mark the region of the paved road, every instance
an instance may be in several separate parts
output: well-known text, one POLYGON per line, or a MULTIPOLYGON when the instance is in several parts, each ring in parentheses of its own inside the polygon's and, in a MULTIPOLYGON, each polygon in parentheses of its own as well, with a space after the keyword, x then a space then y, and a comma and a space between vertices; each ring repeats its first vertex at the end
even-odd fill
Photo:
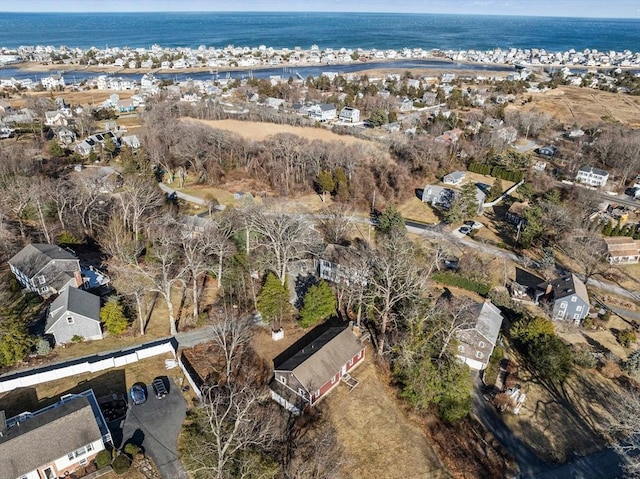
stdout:
POLYGON ((147 386, 148 392, 148 399, 144 404, 138 405, 131 404, 121 432, 122 444, 132 442, 143 447, 145 451, 153 460, 164 479, 179 479, 188 477, 178 455, 177 448, 177 440, 186 415, 186 402, 179 389, 174 383, 170 382, 169 394, 160 400, 156 398, 150 385, 147 386))

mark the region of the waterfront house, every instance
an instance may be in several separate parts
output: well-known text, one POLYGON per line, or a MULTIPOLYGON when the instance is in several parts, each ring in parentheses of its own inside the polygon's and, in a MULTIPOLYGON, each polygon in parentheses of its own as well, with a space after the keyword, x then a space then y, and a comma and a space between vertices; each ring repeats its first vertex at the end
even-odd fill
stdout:
POLYGON ((576 175, 576 181, 591 186, 597 187, 601 187, 605 185, 609 177, 609 175, 607 171, 597 168, 589 166, 582 166, 578 171, 576 175))
POLYGON ((100 320, 100 297, 80 289, 72 288, 67 288, 50 304, 45 327, 45 333, 54 336, 56 344, 63 344, 71 342, 76 336, 84 340, 99 340, 103 338, 100 320))
POLYGON ((488 300, 482 303, 477 303, 472 306, 470 313, 473 318, 469 326, 459 330, 456 334, 458 341, 456 357, 472 369, 480 371, 486 368, 494 348, 497 342, 503 319, 503 317, 499 309, 488 300))
POLYGON ((0 470, 4 479, 55 479, 61 477, 67 477, 94 459, 97 454, 113 442, 105 420, 92 389, 78 394, 63 395, 57 403, 34 412, 25 412, 17 416, 5 419, 4 412, 0 411, 0 470))
POLYGON ((609 237, 604 239, 608 249, 608 255, 607 259, 610 264, 634 264, 640 262, 640 240, 635 240, 629 237, 609 237))
POLYGON ((29 290, 45 298, 60 292, 68 287, 78 288, 82 286, 82 277, 78 258, 71 252, 56 245, 32 243, 27 245, 19 252, 9 260, 10 269, 20 284, 29 290))
POLYGON ((280 355, 274 359, 274 377, 270 384, 271 396, 273 400, 295 414, 299 414, 307 408, 316 404, 342 381, 353 388, 358 382, 348 374, 364 361, 365 348, 358 328, 343 324, 333 325, 327 322, 313 329, 280 355))
POLYGON ((60 88, 64 88, 66 84, 64 78, 60 73, 56 73, 46 77, 41 78, 40 82, 43 88, 47 90, 52 90, 60 88))

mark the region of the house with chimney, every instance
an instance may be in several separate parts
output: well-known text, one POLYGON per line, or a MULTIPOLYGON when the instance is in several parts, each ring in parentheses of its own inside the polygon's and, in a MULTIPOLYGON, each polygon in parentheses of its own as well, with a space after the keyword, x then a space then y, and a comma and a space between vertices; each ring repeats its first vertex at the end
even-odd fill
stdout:
POLYGON ((83 285, 82 275, 79 260, 72 252, 57 245, 33 243, 27 245, 9 260, 10 269, 20 284, 25 288, 45 298, 59 293, 68 287, 78 288, 83 285))
POLYGON ((112 438, 93 391, 89 390, 81 393, 63 396, 57 403, 34 412, 24 412, 14 417, 5 419, 4 411, 0 411, 0 469, 2 477, 8 479, 55 479, 69 476, 93 460, 98 453, 113 443, 112 438))
POLYGON ((490 358, 498 339, 503 319, 503 317, 499 309, 489 301, 480 303, 476 303, 472 306, 471 311, 474 319, 469 327, 459 330, 456 335, 458 340, 458 345, 456 357, 467 365, 472 369, 480 371, 486 369, 490 358))
POLYGON ((328 322, 313 329, 280 355, 274 359, 274 377, 270 384, 271 396, 273 400, 294 414, 299 415, 307 408, 315 405, 342 381, 353 389, 359 382, 348 374, 362 363, 365 357, 364 336, 360 333, 359 328, 351 325, 328 322))
POLYGON ((535 303, 545 302, 549 305, 551 310, 550 315, 552 320, 565 321, 573 321, 578 324, 588 315, 590 308, 589 296, 585 285, 574 273, 566 273, 557 278, 537 285, 535 289, 535 303))

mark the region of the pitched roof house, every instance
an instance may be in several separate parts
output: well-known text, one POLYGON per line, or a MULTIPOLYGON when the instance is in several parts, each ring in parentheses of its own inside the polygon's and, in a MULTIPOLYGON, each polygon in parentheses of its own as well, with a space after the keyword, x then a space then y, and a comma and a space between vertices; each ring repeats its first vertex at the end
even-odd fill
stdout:
POLYGON ((604 239, 608 249, 608 255, 607 259, 610 264, 632 264, 640 262, 640 240, 635 240, 629 237, 609 237, 604 239))
POLYGON ((78 258, 67 250, 55 245, 34 243, 27 245, 19 252, 9 260, 10 268, 21 285, 31 291, 36 293, 45 298, 53 294, 58 293, 67 287, 79 288, 82 284, 81 271, 78 258))
POLYGON ((366 276, 363 272, 363 267, 366 263, 366 246, 363 242, 358 245, 344 246, 336 244, 329 244, 320 257, 314 260, 314 264, 318 273, 320 278, 335 283, 354 284, 366 284, 367 280, 366 276))
POLYGON ((555 320, 571 320, 577 323, 581 322, 589 313, 590 306, 588 293, 585 285, 574 273, 567 273, 553 280, 540 284, 536 287, 535 298, 537 303, 541 298, 549 301, 552 305, 551 319, 555 320))
POLYGON ((88 340, 98 340, 103 338, 100 322, 100 298, 81 289, 67 288, 50 304, 44 333, 53 335, 58 345, 70 342, 75 335, 88 340))
POLYGON ((461 183, 464 179, 466 175, 466 172, 462 171, 455 171, 453 172, 448 174, 443 177, 443 183, 446 184, 457 185, 461 183))
POLYGON ((576 180, 584 184, 597 187, 601 187, 605 185, 608 179, 609 175, 606 171, 598 168, 587 166, 582 166, 578 171, 576 175, 576 180))
POLYGON ((337 114, 336 106, 334 104, 321 103, 312 106, 308 108, 308 116, 312 119, 321 122, 329 121, 336 118, 337 114))
POLYGON ((475 323, 472 327, 458 331, 457 336, 459 343, 456 357, 468 365, 471 369, 480 370, 484 370, 487 366, 492 353, 497 341, 503 319, 503 317, 499 309, 489 301, 478 303, 473 306, 473 313, 476 318, 475 323))
POLYGON ((363 361, 365 354, 365 348, 358 336, 358 329, 343 325, 322 324, 312 330, 274 360, 274 378, 270 385, 272 399, 294 414, 299 414, 307 407, 313 406, 344 379, 346 381, 353 379, 347 374, 363 361))
POLYGON ((0 470, 4 479, 52 479, 68 476, 77 469, 90 461, 112 441, 111 436, 92 390, 80 394, 64 396, 59 402, 33 413, 27 412, 4 421, 4 415, 0 415, 3 420, 0 424, 0 470))
POLYGON ((339 115, 339 119, 346 122, 356 123, 360 121, 360 110, 349 106, 344 106, 339 115))

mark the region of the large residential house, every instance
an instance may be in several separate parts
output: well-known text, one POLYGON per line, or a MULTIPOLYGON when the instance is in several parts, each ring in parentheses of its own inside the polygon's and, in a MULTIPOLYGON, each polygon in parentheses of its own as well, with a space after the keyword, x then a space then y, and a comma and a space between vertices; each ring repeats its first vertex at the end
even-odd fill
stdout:
POLYGON ((79 288, 83 283, 82 276, 78 258, 67 250, 56 245, 44 244, 29 244, 9 260, 10 268, 20 284, 29 290, 45 298, 58 293, 68 287, 79 288))
POLYGON ((342 381, 353 388, 358 382, 348 374, 363 361, 365 356, 365 348, 362 343, 358 328, 342 325, 332 325, 327 323, 313 329, 280 355, 274 359, 274 377, 270 385, 272 399, 294 414, 299 414, 319 401, 342 381))
POLYGON ((0 469, 2 477, 8 479, 54 479, 67 477, 79 468, 87 464, 113 440, 93 392, 89 390, 82 393, 64 396, 57 403, 32 413, 26 412, 5 421, 4 413, 0 411, 0 469))
POLYGON ((49 76, 41 78, 40 82, 41 82, 43 88, 47 90, 53 90, 59 88, 64 88, 66 84, 64 78, 60 73, 56 73, 49 76))
POLYGON ((53 335, 57 344, 71 343, 74 337, 79 337, 85 340, 99 340, 103 338, 100 320, 100 297, 80 289, 72 288, 67 288, 50 304, 44 333, 53 335))
POLYGON ((360 121, 360 110, 349 106, 344 106, 339 115, 339 119, 343 121, 352 123, 356 123, 360 121))
POLYGON ((320 103, 312 106, 308 108, 308 114, 309 118, 319 122, 324 122, 332 120, 336 118, 337 114, 336 106, 334 104, 320 103))
POLYGON ((499 309, 489 301, 481 303, 476 303, 472 308, 475 319, 473 326, 457 331, 458 344, 457 357, 472 369, 477 370, 484 370, 487 366, 492 353, 497 341, 502 323, 503 317, 499 309))
POLYGON ((608 251, 608 255, 607 259, 610 264, 634 264, 640 262, 640 240, 635 240, 629 237, 609 237, 604 239, 607 245, 608 251))
POLYGON ((597 187, 601 187, 605 185, 609 177, 609 173, 604 170, 593 167, 587 166, 582 166, 578 171, 576 175, 576 181, 591 186, 597 187))
POLYGON ((590 307, 589 298, 586 286, 574 273, 567 273, 553 280, 536 285, 535 298, 536 303, 542 300, 549 301, 552 307, 551 318, 554 320, 569 320, 579 324, 588 314, 590 307))

